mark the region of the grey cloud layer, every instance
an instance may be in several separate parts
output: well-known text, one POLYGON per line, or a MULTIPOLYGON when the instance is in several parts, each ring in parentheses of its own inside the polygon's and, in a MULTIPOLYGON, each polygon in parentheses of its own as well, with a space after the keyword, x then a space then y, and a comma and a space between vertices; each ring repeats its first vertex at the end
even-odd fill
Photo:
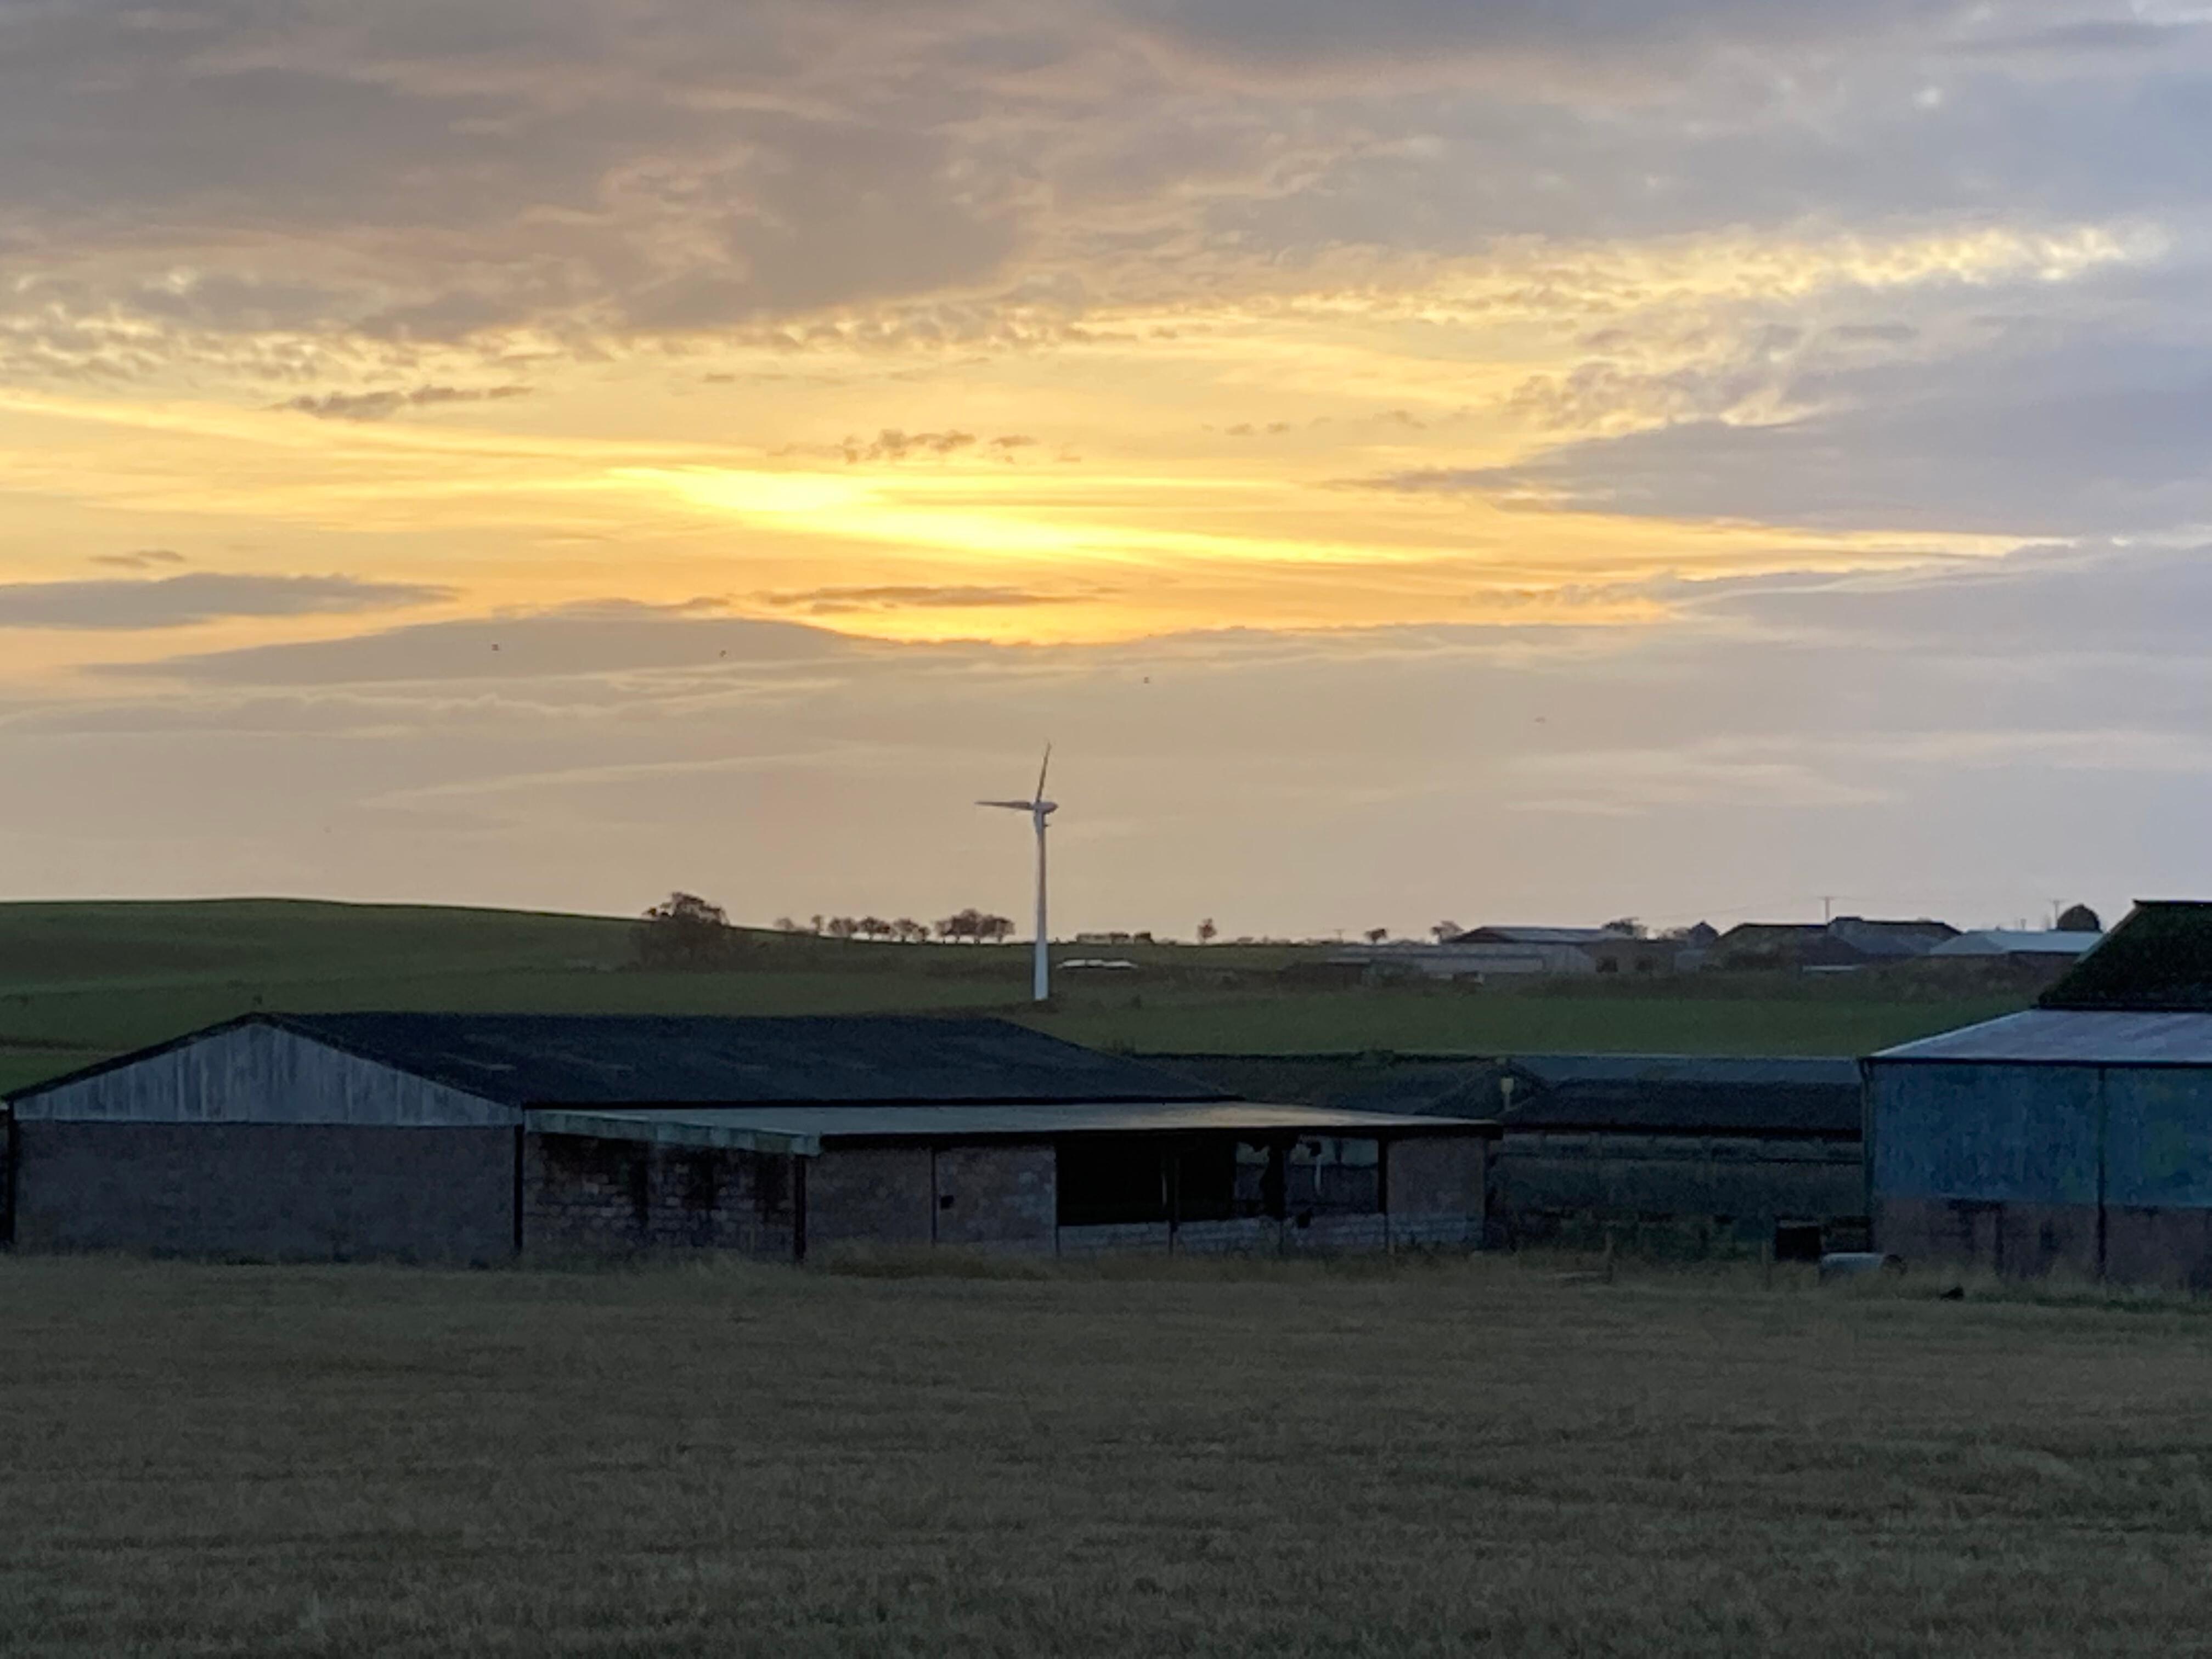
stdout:
MULTIPOLYGON (((125 579, 0 584, 0 629, 50 629, 81 630, 135 630, 173 628, 228 618, 356 614, 433 604, 455 598, 454 591, 435 586, 367 580, 342 576, 276 576, 208 572, 149 580, 125 579)), ((158 552, 136 556, 149 563, 165 562, 158 552)))
MULTIPOLYGON (((2185 31, 2156 54, 2133 49, 2142 27, 2112 6, 2053 1, 2010 7, 1998 32, 1964 4, 1873 0, 1817 8, 1710 0, 1649 5, 1380 0, 1374 5, 1139 0, 1126 5, 711 3, 685 0, 310 9, 197 0, 82 0, 0 11, 0 260, 38 278, 15 326, 36 313, 62 358, 117 313, 221 332, 333 328, 376 340, 444 339, 523 320, 591 329, 689 330, 804 317, 833 307, 953 296, 1062 311, 1121 285, 1206 289, 1221 260, 1300 255, 1346 242, 1454 252, 1516 231, 1582 236, 1965 209, 2063 213, 2203 200, 2212 164, 2204 50, 2185 31), (2069 28, 2103 31, 2104 51, 2053 55, 1962 52, 2069 28), (1316 89, 1267 77, 1381 64, 1391 76, 1316 89), (1946 83, 1940 108, 1910 97, 1923 81, 1946 83), (2149 63, 2116 77, 2114 57, 2149 63)), ((954 332, 994 325, 953 307, 930 325, 954 332)))

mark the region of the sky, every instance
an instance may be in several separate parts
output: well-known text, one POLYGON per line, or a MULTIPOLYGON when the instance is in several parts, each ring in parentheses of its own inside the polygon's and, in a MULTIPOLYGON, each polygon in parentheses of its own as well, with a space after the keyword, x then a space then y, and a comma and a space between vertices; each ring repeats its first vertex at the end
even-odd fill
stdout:
POLYGON ((973 800, 1022 793, 1052 742, 1055 926, 1297 936, 1382 927, 1939 914, 1962 926, 2045 922, 2055 902, 2212 893, 2212 6, 1931 0, 0 0, 0 898, 282 894, 631 912, 684 887, 736 915, 1026 914, 1026 830, 973 800))

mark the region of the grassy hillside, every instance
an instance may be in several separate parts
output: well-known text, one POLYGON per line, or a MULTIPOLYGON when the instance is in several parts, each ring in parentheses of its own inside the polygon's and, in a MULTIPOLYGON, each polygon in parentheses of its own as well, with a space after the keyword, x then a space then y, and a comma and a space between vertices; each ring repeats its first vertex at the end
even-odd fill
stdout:
POLYGON ((1027 1005, 1027 952, 1017 948, 871 944, 757 933, 732 969, 710 972, 644 971, 633 965, 631 924, 617 919, 476 909, 252 901, 0 904, 0 1088, 14 1087, 258 1007, 311 1011, 360 1008, 767 1013, 985 1010, 1012 1013, 1079 1042, 1165 1052, 1277 1052, 1382 1049, 1500 1053, 1579 1050, 1854 1054, 2021 1006, 2023 994, 1860 979, 1557 983, 1529 987, 1286 988, 1275 975, 1297 952, 1279 948, 1158 946, 1120 951, 1140 963, 1137 973, 1061 979, 1059 1006, 1033 1014, 1027 1005))

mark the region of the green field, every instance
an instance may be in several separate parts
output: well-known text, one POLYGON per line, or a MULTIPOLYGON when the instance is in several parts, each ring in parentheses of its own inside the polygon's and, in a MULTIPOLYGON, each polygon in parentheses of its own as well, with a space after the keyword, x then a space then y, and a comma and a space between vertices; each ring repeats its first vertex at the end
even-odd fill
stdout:
POLYGON ((2109 1655, 2202 1651, 2212 1460, 2201 1425, 2212 1317, 2185 1304, 1938 1299, 1941 1279, 1823 1290, 1781 1269, 1599 1274, 1529 1256, 1354 1269, 1157 1263, 1004 1279, 858 1277, 731 1264, 573 1273, 231 1267, 1 1258, 0 1648, 16 1659, 127 1655, 2109 1655))
POLYGON ((15 1087, 253 1009, 394 1008, 569 1012, 830 1012, 967 1010, 1010 1012, 1079 1042, 1157 1052, 1433 1051, 1487 1054, 1580 1051, 1853 1054, 2021 1006, 2021 992, 1970 993, 1876 978, 1554 983, 1519 988, 1288 988, 1277 980, 1295 949, 1231 946, 1115 949, 1140 963, 1138 972, 1091 978, 1062 975, 1058 1007, 1033 1014, 1026 1002, 1027 954, 1018 948, 893 945, 752 933, 733 968, 709 972, 644 971, 634 966, 631 924, 616 919, 470 909, 233 901, 0 905, 0 1087, 15 1087))

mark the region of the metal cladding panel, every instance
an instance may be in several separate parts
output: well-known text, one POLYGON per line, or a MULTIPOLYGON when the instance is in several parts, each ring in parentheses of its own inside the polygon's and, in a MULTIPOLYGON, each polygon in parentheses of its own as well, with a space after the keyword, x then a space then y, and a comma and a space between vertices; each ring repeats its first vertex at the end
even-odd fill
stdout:
POLYGON ((241 1123, 422 1127, 503 1127, 520 1122, 520 1112, 349 1054, 267 1024, 244 1022, 21 1098, 14 1108, 20 1121, 241 1123))
POLYGON ((2032 1065, 1883 1065, 1877 1061, 1869 1067, 1869 1172, 1876 1199, 1942 1198, 1983 1201, 2094 1206, 2099 1201, 2100 1076, 2095 1068, 2032 1065))
POLYGON ((2212 1208, 2212 1071, 2160 1069, 2107 1072, 2104 1079, 2106 1124, 2106 1201, 2116 1207, 2212 1208))

